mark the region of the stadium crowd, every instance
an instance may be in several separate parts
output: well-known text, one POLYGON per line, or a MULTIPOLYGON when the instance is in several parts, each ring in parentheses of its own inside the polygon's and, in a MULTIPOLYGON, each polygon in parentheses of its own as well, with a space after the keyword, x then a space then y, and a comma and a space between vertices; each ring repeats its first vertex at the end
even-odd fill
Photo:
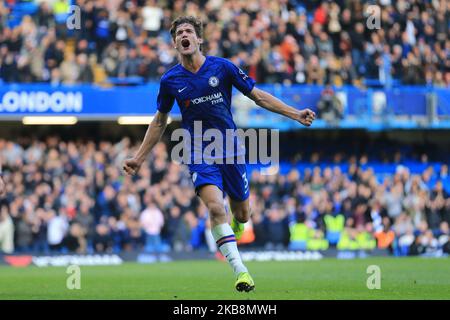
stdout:
POLYGON ((230 59, 261 83, 334 84, 364 84, 364 79, 375 79, 388 86, 397 81, 404 84, 446 87, 450 86, 450 46, 449 31, 450 3, 445 0, 389 0, 371 1, 349 0, 320 1, 282 0, 199 0, 195 1, 137 0, 39 0, 10 0, 0 3, 0 78, 5 82, 45 82, 55 84, 66 84, 100 82, 97 69, 110 78, 142 77, 146 81, 157 81, 164 72, 177 62, 176 52, 171 44, 170 23, 176 17, 184 14, 198 16, 204 21, 205 44, 203 49, 206 54, 221 56, 230 59), (68 30, 66 23, 69 18, 72 24, 77 20, 67 14, 72 3, 80 7, 80 29, 68 30), (18 8, 23 2, 37 7, 22 17, 18 8), (368 17, 379 13, 380 28, 371 28, 377 24, 368 17), (367 7, 374 4, 378 5, 379 11, 367 7))
MULTIPOLYGON (((22 139, 18 143, 0 138, 0 159, 3 165, 3 177, 7 186, 6 194, 0 201, 0 251, 9 253, 33 252, 38 253, 61 252, 93 253, 118 252, 122 250, 142 250, 148 252, 207 250, 214 252, 216 248, 209 229, 208 212, 195 194, 187 167, 171 162, 167 146, 163 141, 157 144, 137 177, 125 176, 122 171, 123 160, 135 152, 138 145, 133 145, 127 137, 116 143, 105 141, 63 141, 56 135, 42 140, 22 139)), ((335 247, 341 250, 388 249, 394 255, 413 255, 437 252, 449 252, 450 197, 443 187, 443 182, 449 179, 448 166, 444 163, 437 168, 427 164, 422 174, 411 173, 407 167, 399 164, 395 173, 380 178, 368 164, 369 157, 350 155, 322 168, 317 154, 311 154, 310 166, 298 171, 294 165, 287 174, 262 175, 258 170, 252 171, 250 197, 252 216, 240 241, 242 246, 261 247, 268 249, 317 250, 335 247), (349 169, 342 169, 341 164, 346 164, 349 169)))

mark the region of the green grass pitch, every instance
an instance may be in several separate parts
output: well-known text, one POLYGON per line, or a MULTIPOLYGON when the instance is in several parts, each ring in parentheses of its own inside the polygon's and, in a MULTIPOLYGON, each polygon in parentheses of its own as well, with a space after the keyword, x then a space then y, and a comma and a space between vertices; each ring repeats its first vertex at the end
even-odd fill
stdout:
POLYGON ((22 268, 0 267, 0 299, 157 299, 172 300, 195 299, 203 300, 214 299, 222 300, 227 299, 297 300, 310 299, 450 299, 450 259, 414 258, 384 258, 341 260, 326 258, 318 261, 262 262, 248 262, 247 265, 256 282, 256 291, 252 293, 240 293, 235 291, 232 271, 226 263, 217 261, 181 261, 146 265, 133 263, 127 263, 117 266, 81 266, 81 290, 69 290, 66 286, 68 275, 65 267, 48 267, 44 268, 30 267, 22 268), (368 265, 378 265, 381 270, 381 289, 369 290, 366 285, 369 276, 366 272, 368 265))

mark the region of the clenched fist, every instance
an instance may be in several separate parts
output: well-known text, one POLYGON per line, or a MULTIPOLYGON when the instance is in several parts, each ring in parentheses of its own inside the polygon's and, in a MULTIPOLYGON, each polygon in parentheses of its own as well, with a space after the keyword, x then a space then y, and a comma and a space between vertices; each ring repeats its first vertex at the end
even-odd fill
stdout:
POLYGON ((133 175, 137 174, 140 169, 142 162, 135 158, 131 158, 124 161, 124 165, 123 168, 125 172, 129 175, 133 175))
POLYGON ((313 111, 307 108, 308 109, 301 110, 299 113, 299 117, 298 122, 306 126, 310 126, 314 120, 316 115, 315 114, 313 111))

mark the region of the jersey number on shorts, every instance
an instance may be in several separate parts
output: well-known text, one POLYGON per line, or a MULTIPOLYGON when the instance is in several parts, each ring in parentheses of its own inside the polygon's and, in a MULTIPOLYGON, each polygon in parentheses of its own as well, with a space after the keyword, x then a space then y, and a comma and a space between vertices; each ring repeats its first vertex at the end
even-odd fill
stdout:
POLYGON ((242 177, 244 181, 244 189, 247 190, 248 188, 248 180, 246 176, 246 173, 244 173, 243 172, 242 177))

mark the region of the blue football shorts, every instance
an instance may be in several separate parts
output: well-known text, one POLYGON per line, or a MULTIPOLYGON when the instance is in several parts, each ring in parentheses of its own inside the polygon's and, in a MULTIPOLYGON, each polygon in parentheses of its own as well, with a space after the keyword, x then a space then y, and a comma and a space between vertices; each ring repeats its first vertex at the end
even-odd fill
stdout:
POLYGON ((245 164, 217 164, 193 164, 189 165, 191 177, 197 193, 198 195, 199 187, 210 184, 218 187, 233 200, 238 201, 245 201, 249 196, 249 179, 247 175, 247 169, 245 164))

